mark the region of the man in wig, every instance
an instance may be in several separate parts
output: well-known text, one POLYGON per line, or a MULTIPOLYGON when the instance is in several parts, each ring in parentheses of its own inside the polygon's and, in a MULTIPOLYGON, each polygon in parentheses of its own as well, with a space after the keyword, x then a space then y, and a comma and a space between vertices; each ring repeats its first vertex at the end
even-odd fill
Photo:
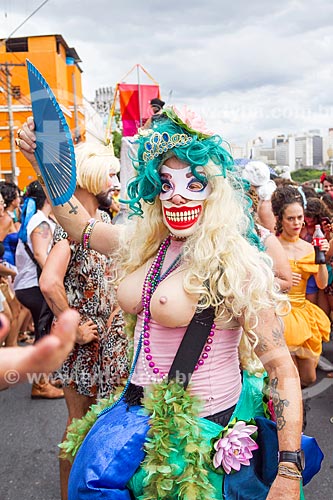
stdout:
MULTIPOLYGON (((285 343, 280 315, 288 309, 287 298, 276 291, 270 263, 262 249, 250 215, 250 200, 246 194, 250 184, 238 176, 231 157, 219 136, 212 133, 197 115, 185 108, 181 111, 173 107, 163 109, 164 119, 137 134, 138 154, 132 158, 137 175, 128 183, 126 203, 129 207, 129 223, 111 226, 90 218, 77 199, 71 198, 70 203, 78 208, 77 213, 70 212, 70 204, 53 208, 58 219, 71 237, 100 252, 112 255, 118 271, 118 301, 127 318, 127 333, 132 336, 134 348, 131 372, 124 391, 92 408, 86 418, 74 424, 61 448, 74 460, 70 478, 69 495, 70 500, 101 498, 116 500, 145 499, 255 499, 284 500, 287 491, 290 500, 302 498, 303 453, 301 449, 302 406, 299 378, 285 343)), ((26 122, 20 135, 20 148, 40 173, 34 155, 34 125, 31 119, 26 122)))

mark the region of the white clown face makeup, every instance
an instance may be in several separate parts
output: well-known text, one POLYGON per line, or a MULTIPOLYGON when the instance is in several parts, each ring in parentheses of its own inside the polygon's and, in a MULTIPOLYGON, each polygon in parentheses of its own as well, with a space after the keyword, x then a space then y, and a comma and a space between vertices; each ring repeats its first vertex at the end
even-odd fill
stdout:
MULTIPOLYGON (((193 175, 189 166, 181 168, 171 168, 166 165, 162 165, 160 172, 162 184, 162 189, 159 196, 162 204, 163 218, 165 224, 173 235, 180 237, 186 237, 194 232, 197 224, 201 217, 203 209, 203 202, 208 197, 211 192, 211 188, 208 183, 200 180, 193 175)), ((179 161, 179 164, 185 163, 179 161)))
POLYGON ((162 165, 160 172, 160 175, 162 183, 162 189, 159 196, 161 200, 170 200, 173 196, 177 194, 188 200, 205 200, 211 192, 211 188, 208 183, 200 180, 194 176, 189 166, 181 169, 176 169, 170 168, 166 165, 162 165))

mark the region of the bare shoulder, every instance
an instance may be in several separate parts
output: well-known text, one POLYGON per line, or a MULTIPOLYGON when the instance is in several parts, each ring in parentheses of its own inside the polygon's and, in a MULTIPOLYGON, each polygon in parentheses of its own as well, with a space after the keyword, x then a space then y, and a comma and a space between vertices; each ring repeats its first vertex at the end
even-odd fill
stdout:
POLYGON ((1 216, 1 226, 6 229, 9 230, 13 227, 12 226, 15 228, 13 221, 13 220, 7 212, 5 212, 3 216, 2 218, 1 216))
POLYGON ((281 251, 282 246, 278 237, 274 234, 270 232, 266 237, 264 243, 266 247, 267 250, 271 248, 274 249, 280 249, 281 251))
POLYGON ((300 248, 302 248, 308 253, 309 253, 314 250, 314 248, 312 244, 304 240, 300 239, 298 242, 300 246, 300 248))

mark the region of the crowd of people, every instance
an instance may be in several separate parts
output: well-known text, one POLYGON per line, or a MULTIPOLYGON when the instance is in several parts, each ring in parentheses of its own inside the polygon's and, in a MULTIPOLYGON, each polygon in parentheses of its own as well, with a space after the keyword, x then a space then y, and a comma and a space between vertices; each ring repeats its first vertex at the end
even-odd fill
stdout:
POLYGON ((2 292, 0 298, 11 327, 3 345, 15 347, 21 331, 20 342, 28 342, 34 330, 37 343, 22 350, 36 349, 63 328, 63 313, 73 308, 79 315, 73 347, 59 368, 50 362, 51 377, 32 387, 32 397, 56 398, 65 396, 69 414, 63 439, 60 466, 62 500, 93 498, 183 498, 284 499, 286 489, 291 500, 304 498, 301 483, 303 467, 300 437, 306 420, 300 389, 314 383, 319 362, 328 371, 333 368, 321 355, 323 341, 329 341, 333 314, 333 211, 330 205, 333 182, 327 187, 329 176, 323 179, 323 193, 275 176, 263 162, 250 161, 244 166, 237 166, 222 139, 211 132, 190 112, 188 116, 158 100, 154 119, 135 136, 138 149, 133 162, 136 174, 127 187, 127 222, 113 225, 111 220, 119 211, 119 163, 107 146, 77 145, 77 189, 69 202, 78 209, 69 212, 67 204, 51 207, 35 154, 34 120, 29 118, 19 131, 17 144, 33 166, 39 179, 28 186, 22 200, 17 186, 0 188, 0 228, 4 250, 4 278, 13 297, 14 306, 2 292), (258 481, 267 474, 261 445, 268 421, 274 423, 276 456, 271 477, 258 481), (312 240, 315 226, 320 225, 324 234, 317 244, 325 256, 325 263, 316 263, 312 240), (72 445, 78 427, 86 418, 93 427, 80 446, 72 445), (223 448, 230 432, 238 436, 236 449, 223 448), (40 328, 43 307, 49 314, 49 329, 40 328), (22 323, 12 332, 15 305, 22 323), (90 407, 99 400, 100 409, 92 419, 90 407), (116 387, 125 385, 122 395, 113 397, 116 387), (175 447, 180 455, 173 467, 175 447))
POLYGON ((284 317, 285 338, 300 373, 301 382, 304 387, 316 382, 316 368, 329 372, 328 376, 333 376, 333 364, 322 355, 322 343, 330 340, 333 316, 333 303, 329 297, 333 276, 331 267, 333 247, 333 212, 331 190, 326 175, 321 176, 322 190, 316 190, 307 183, 299 184, 293 181, 290 176, 282 178, 270 173, 268 166, 259 161, 250 162, 245 166, 243 174, 257 194, 257 222, 261 223, 269 233, 277 237, 288 261, 292 276, 291 286, 285 290, 288 295, 291 306, 291 312, 284 317), (317 225, 322 229, 323 237, 320 243, 320 249, 325 253, 325 261, 321 264, 315 264, 314 232, 317 225), (300 368, 304 364, 304 369, 300 368))
MULTIPOLYGON (((40 336, 38 325, 40 314, 44 301, 44 297, 40 291, 39 280, 41 272, 53 243, 53 234, 56 227, 56 221, 42 186, 38 181, 33 181, 21 191, 17 185, 11 182, 0 181, 0 310, 10 322, 5 336, 2 340, 2 346, 13 347, 26 344, 33 344, 40 336), (24 226, 20 226, 23 219, 24 226)), ((100 210, 111 221, 119 211, 120 182, 115 174, 110 173, 110 184, 104 197, 99 199, 100 210)), ((116 166, 112 171, 119 172, 119 164, 112 152, 111 156, 116 166)))

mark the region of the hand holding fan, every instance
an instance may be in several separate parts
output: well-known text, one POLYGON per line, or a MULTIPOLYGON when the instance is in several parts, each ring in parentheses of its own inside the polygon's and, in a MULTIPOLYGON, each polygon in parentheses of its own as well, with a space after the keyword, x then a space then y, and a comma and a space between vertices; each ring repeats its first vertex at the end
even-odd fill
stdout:
POLYGON ((76 169, 74 147, 70 130, 63 113, 51 89, 44 78, 34 65, 27 59, 27 65, 32 107, 35 124, 36 146, 35 155, 50 198, 52 202, 55 206, 64 204, 68 202, 72 208, 72 212, 76 213, 76 208, 69 201, 73 195, 76 187, 76 169))

